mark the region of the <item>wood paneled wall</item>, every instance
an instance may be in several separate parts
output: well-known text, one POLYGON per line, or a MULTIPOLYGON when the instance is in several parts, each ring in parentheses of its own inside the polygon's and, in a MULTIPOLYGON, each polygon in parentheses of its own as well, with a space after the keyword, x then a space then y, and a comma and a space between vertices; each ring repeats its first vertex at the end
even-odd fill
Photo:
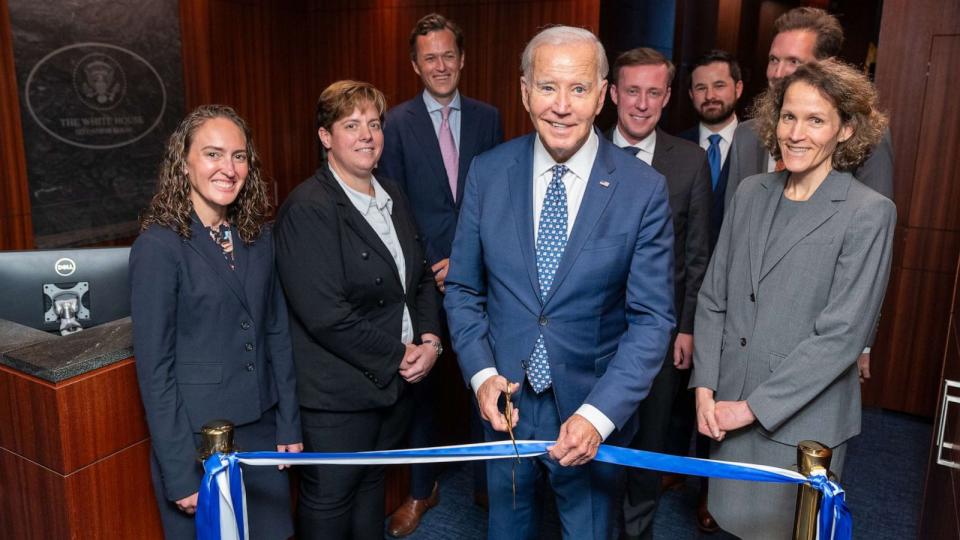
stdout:
POLYGON ((464 30, 466 59, 460 87, 465 95, 491 103, 500 109, 507 139, 527 132, 531 125, 519 97, 519 58, 526 41, 542 26, 557 23, 582 26, 598 32, 600 0, 516 1, 393 1, 301 0, 280 3, 263 0, 194 0, 180 3, 187 108, 216 101, 234 106, 251 124, 269 177, 274 180, 280 201, 317 167, 319 148, 315 132, 314 109, 317 96, 329 83, 346 78, 370 81, 383 91, 392 105, 413 97, 421 86, 410 65, 408 39, 411 28, 425 14, 436 11, 457 22, 464 30))
POLYGON ((894 152, 895 192, 898 214, 894 266, 886 298, 872 366, 873 380, 864 386, 865 403, 931 417, 936 409, 937 385, 947 334, 956 260, 960 254, 960 158, 960 106, 952 93, 959 82, 960 58, 955 49, 944 45, 960 32, 960 6, 953 0, 890 0, 884 1, 876 79, 883 107, 890 113, 894 152))
POLYGON ((21 124, 16 75, 14 66, 11 27, 8 8, 6 0, 0 0, 0 250, 13 249, 28 249, 34 247, 34 243, 21 124))

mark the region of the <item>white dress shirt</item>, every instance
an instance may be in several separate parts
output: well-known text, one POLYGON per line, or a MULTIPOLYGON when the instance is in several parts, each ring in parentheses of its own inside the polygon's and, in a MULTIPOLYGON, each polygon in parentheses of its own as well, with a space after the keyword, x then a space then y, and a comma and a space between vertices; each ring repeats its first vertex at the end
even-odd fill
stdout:
MULTIPOLYGON (((599 147, 599 139, 595 131, 591 130, 589 137, 582 147, 564 163, 569 170, 562 178, 567 194, 567 230, 568 240, 572 231, 599 147)), ((547 190, 553 174, 553 167, 557 164, 550 155, 537 135, 534 145, 533 164, 533 209, 534 239, 539 233, 539 220, 547 190)), ((604 441, 615 428, 613 422, 599 410, 591 405, 584 403, 574 412, 589 421, 597 430, 604 441)), ((471 377, 470 382, 475 394, 483 383, 491 377, 498 375, 496 368, 486 368, 479 371, 471 377)))
MULTIPOLYGON (((332 168, 329 168, 332 174, 351 202, 379 237, 391 255, 397 267, 401 283, 406 293, 406 270, 403 252, 391 219, 393 204, 392 199, 375 178, 371 177, 374 196, 357 191, 346 184, 332 168)), ((400 341, 406 344, 412 343, 414 339, 411 315, 405 302, 404 305, 400 341)))
MULTIPOLYGON (((456 148, 459 153, 460 145, 461 107, 461 99, 458 89, 449 105, 450 109, 448 120, 456 148)), ((442 120, 442 111, 443 105, 438 102, 428 91, 424 90, 422 94, 425 105, 432 122, 435 133, 439 139, 439 132, 442 120)))
POLYGON ((708 138, 715 133, 721 136, 719 143, 721 168, 726 161, 731 146, 733 141, 734 133, 739 123, 736 115, 734 113, 732 121, 718 132, 712 131, 701 122, 699 125, 699 146, 706 151, 709 149, 710 143, 708 138))
POLYGON ((635 156, 651 167, 656 145, 656 129, 652 130, 650 134, 635 145, 628 142, 620 132, 619 125, 614 130, 612 142, 618 146, 624 148, 630 147, 639 149, 635 156))

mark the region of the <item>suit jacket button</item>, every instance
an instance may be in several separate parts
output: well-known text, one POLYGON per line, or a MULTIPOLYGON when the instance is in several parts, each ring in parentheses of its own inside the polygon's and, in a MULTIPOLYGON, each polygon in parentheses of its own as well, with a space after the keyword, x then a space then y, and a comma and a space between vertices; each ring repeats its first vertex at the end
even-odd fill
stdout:
POLYGON ((246 321, 242 321, 240 325, 243 330, 246 330, 250 328, 250 322, 245 320, 246 321))
POLYGON ((382 300, 378 300, 377 304, 379 307, 383 307, 385 304, 384 300, 380 299, 382 300))
POLYGON ((362 259, 368 259, 369 257, 369 253, 365 251, 360 253, 360 255, 362 259))
POLYGON ((246 365, 246 370, 249 372, 253 372, 255 369, 255 364, 251 362, 246 365))
POLYGON ((253 344, 248 342, 248 343, 245 344, 244 347, 246 351, 252 351, 254 350, 254 346, 253 344))
POLYGON ((749 297, 749 298, 751 302, 755 302, 755 294, 753 293, 751 293, 749 297))
POLYGON ((548 322, 548 320, 546 316, 541 316, 538 322, 540 326, 547 326, 548 322))
POLYGON ((742 338, 744 337, 740 338, 740 345, 742 346, 746 346, 747 342, 746 338, 742 338))
POLYGON ((374 280, 376 285, 381 285, 383 281, 384 280, 380 277, 378 277, 374 280))

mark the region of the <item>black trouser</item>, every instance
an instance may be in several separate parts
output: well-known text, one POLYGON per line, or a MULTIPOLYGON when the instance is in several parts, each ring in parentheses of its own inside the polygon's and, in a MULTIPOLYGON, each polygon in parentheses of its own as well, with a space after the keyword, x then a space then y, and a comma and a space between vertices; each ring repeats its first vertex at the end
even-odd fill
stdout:
MULTIPOLYGON (((320 465, 299 467, 301 473, 300 492, 298 504, 298 539, 382 539, 384 535, 385 491, 385 466, 320 465)), ((338 412, 301 408, 305 452, 351 452, 393 449, 403 440, 411 415, 412 400, 406 393, 395 406, 362 411, 338 412)))
MULTIPOLYGON (((653 381, 650 392, 638 408, 639 422, 639 429, 630 446, 635 449, 663 453, 667 447, 667 436, 674 399, 680 379, 680 371, 673 366, 673 348, 671 344, 664 362, 663 367, 653 381)), ((625 537, 651 539, 653 531, 653 522, 659 498, 661 473, 652 470, 636 468, 627 468, 626 490, 623 502, 624 525, 623 532, 625 537)))

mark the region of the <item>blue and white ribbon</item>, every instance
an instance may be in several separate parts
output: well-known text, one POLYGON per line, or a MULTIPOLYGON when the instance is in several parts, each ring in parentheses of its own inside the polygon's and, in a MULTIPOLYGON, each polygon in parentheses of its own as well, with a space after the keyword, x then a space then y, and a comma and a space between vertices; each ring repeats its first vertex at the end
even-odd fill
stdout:
MULTIPOLYGON (((506 459, 544 455, 555 442, 525 440, 516 442, 516 451, 511 441, 400 450, 347 453, 308 453, 246 452, 213 455, 204 463, 205 473, 200 489, 196 520, 198 540, 248 540, 247 508, 240 463, 252 466, 301 465, 385 465, 506 459)), ((601 445, 594 460, 612 464, 680 474, 739 480, 800 484, 808 484, 823 493, 819 517, 819 539, 848 540, 852 537, 852 522, 842 487, 822 475, 804 476, 794 471, 769 466, 676 456, 605 445, 601 445)))

